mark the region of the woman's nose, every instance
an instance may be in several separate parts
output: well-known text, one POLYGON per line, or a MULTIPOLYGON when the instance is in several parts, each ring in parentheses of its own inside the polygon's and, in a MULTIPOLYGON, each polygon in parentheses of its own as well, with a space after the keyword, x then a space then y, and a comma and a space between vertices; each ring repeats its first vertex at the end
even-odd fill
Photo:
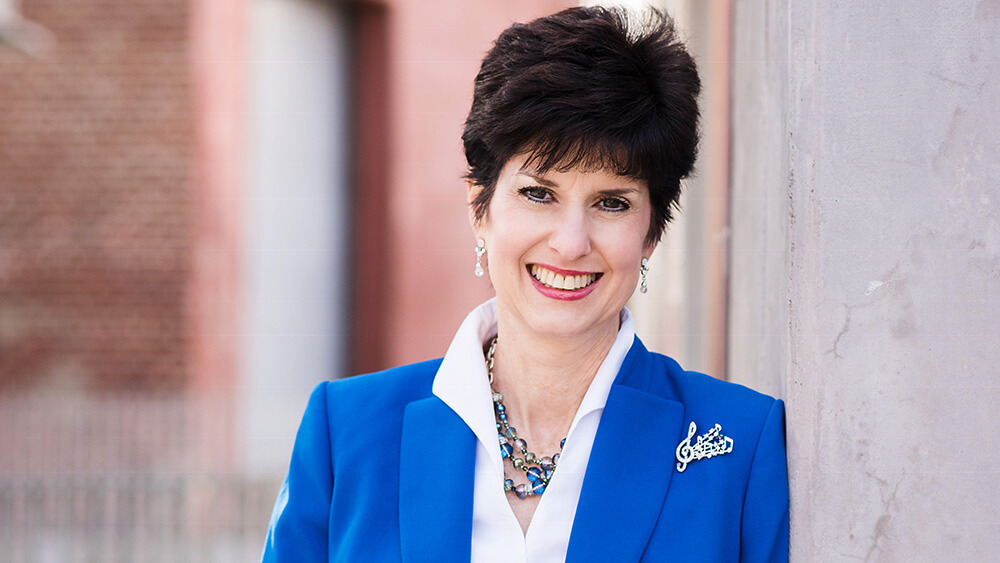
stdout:
POLYGON ((549 240, 550 247, 566 260, 571 261, 587 255, 591 252, 591 235, 586 214, 581 212, 568 211, 560 215, 549 240))

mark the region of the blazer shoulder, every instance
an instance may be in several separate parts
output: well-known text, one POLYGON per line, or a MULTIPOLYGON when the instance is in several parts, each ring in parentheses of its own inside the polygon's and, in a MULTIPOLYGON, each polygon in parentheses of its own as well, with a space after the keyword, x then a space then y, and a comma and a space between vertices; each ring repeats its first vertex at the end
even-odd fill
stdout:
POLYGON ((665 373, 667 377, 664 383, 670 387, 672 392, 677 394, 679 399, 700 399, 730 402, 747 402, 764 406, 768 408, 776 399, 770 396, 738 383, 729 382, 700 372, 685 370, 674 358, 650 351, 655 370, 665 373))
POLYGON ((397 391, 403 393, 428 389, 442 361, 441 357, 436 359, 395 367, 380 371, 351 376, 346 378, 326 382, 331 392, 344 393, 367 393, 376 392, 380 393, 397 391))
POLYGON ((405 403, 431 395, 432 383, 442 360, 437 359, 400 366, 381 371, 357 375, 337 380, 325 382, 328 402, 336 404, 345 402, 352 403, 363 403, 374 402, 382 404, 400 401, 405 403))
POLYGON ((442 359, 437 359, 391 368, 386 370, 320 383, 314 393, 323 393, 331 426, 338 429, 361 428, 373 424, 378 425, 391 418, 401 417, 405 406, 410 402, 428 397, 432 394, 432 383, 442 359))
POLYGON ((664 393, 667 398, 672 398, 684 404, 687 418, 699 421, 699 426, 716 422, 728 421, 730 425, 753 431, 759 431, 767 419, 773 415, 772 410, 783 414, 783 403, 779 400, 740 384, 729 382, 698 372, 685 370, 672 358, 659 354, 651 353, 654 371, 663 374, 657 378, 666 389, 664 393))

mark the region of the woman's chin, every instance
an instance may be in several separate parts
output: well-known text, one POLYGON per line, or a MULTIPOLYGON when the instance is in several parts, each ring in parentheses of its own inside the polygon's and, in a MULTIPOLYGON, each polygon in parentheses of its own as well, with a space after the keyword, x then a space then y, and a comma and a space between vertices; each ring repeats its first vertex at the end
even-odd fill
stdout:
POLYGON ((525 330, 536 338, 543 339, 586 342, 590 340, 595 334, 604 335, 617 332, 619 310, 606 314, 598 314, 597 309, 576 307, 586 301, 570 301, 548 300, 549 306, 540 305, 521 312, 525 330))

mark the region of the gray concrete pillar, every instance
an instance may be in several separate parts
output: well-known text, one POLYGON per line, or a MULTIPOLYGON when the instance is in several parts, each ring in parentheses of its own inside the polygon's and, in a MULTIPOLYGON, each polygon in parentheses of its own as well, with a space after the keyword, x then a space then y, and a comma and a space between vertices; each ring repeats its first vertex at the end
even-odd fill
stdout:
POLYGON ((734 4, 731 301, 729 324, 730 377, 786 398, 792 501, 792 558, 797 561, 980 561, 993 559, 1000 545, 1000 509, 995 497, 1000 485, 1000 212, 1000 0, 795 2, 790 0, 745 0, 734 4))

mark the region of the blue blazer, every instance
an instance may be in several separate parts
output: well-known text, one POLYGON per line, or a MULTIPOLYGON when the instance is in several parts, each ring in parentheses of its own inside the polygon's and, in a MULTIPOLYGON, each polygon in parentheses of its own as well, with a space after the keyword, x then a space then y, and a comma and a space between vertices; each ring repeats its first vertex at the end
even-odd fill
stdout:
MULTIPOLYGON (((787 561, 788 523, 788 491, 782 402, 738 385, 684 370, 671 358, 647 351, 637 338, 625 359, 610 392, 592 448, 569 541, 567 561, 787 561), (688 435, 690 422, 696 422, 699 436, 717 424, 733 442, 732 453, 690 462, 680 473, 674 450, 688 435)), ((476 436, 456 414, 430 391, 440 359, 319 385, 313 392, 296 439, 289 471, 273 511, 262 560, 266 562, 354 561, 470 561, 476 436)))

